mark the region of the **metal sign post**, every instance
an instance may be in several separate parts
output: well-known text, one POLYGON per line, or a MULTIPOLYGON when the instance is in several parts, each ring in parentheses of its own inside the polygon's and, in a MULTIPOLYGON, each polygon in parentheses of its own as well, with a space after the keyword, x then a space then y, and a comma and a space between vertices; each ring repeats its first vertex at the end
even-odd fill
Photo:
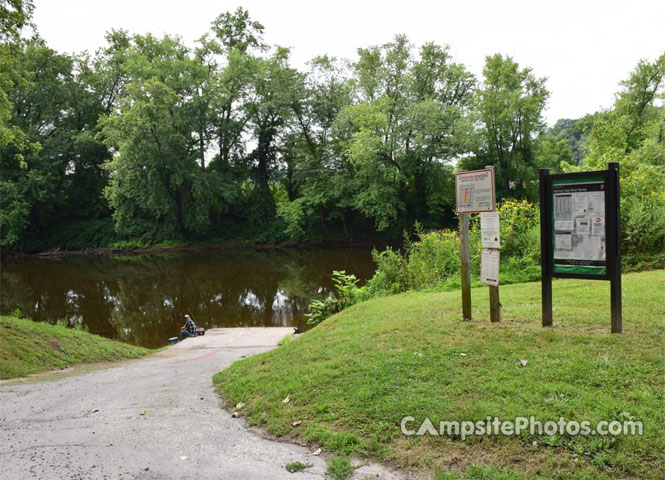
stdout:
POLYGON ((621 270, 620 245, 619 164, 611 162, 605 171, 584 172, 550 175, 547 169, 540 169, 541 256, 542 298, 542 326, 552 326, 552 278, 577 278, 601 280, 611 280, 611 332, 621 333, 621 270))

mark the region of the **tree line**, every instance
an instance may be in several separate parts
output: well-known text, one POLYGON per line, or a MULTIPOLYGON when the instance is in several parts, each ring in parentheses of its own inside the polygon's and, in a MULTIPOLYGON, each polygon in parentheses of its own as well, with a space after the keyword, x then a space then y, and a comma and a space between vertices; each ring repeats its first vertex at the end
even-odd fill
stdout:
MULTIPOLYGON (((264 242, 334 239, 395 239, 418 222, 428 229, 454 225, 454 169, 496 166, 498 198, 537 198, 537 168, 546 166, 556 171, 582 164, 584 155, 596 155, 589 140, 606 119, 599 114, 579 120, 563 120, 547 130, 543 117, 549 95, 545 80, 510 57, 498 54, 488 56, 480 79, 452 57, 448 46, 429 42, 416 48, 403 34, 382 45, 360 48, 354 62, 325 55, 312 59, 304 71, 291 66, 289 49, 264 44, 264 27, 241 8, 219 15, 192 48, 176 36, 134 35, 122 30, 108 32, 105 47, 92 54, 85 52, 71 55, 54 52, 34 30, 30 37, 19 34, 29 22, 33 4, 25 0, 1 0, 8 15, 2 17, 0 92, 0 245, 27 250, 59 246, 90 246, 125 240, 142 243, 195 239, 240 239, 264 242)), ((664 110, 655 103, 662 92, 663 56, 653 64, 642 62, 660 73, 643 84, 624 86, 638 110, 630 115, 649 115, 662 120, 664 110)), ((640 134, 636 126, 629 136, 640 134)))

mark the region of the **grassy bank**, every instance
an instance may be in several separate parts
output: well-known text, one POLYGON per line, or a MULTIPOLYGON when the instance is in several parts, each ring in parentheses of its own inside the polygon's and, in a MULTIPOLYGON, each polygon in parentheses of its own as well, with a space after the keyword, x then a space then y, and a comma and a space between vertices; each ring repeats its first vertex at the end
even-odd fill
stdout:
POLYGON ((79 330, 75 330, 60 326, 36 322, 12 316, 0 316, 0 379, 15 378, 77 364, 133 358, 150 353, 150 350, 111 340, 79 330))
POLYGON ((503 321, 497 325, 488 323, 488 288, 473 289, 475 322, 461 322, 459 292, 410 292, 363 302, 332 317, 299 338, 271 352, 246 359, 215 376, 216 385, 232 405, 242 400, 248 420, 275 435, 305 440, 336 455, 366 455, 407 468, 437 474, 437 478, 664 478, 665 470, 662 454, 665 450, 665 360, 663 352, 665 341, 664 270, 624 274, 624 334, 610 335, 609 282, 565 280, 554 282, 554 328, 543 329, 540 325, 540 283, 519 284, 502 287, 503 321), (428 416, 437 427, 442 420, 485 420, 487 416, 498 416, 503 420, 532 415, 542 421, 564 419, 593 422, 632 419, 644 422, 644 435, 607 438, 561 435, 473 436, 463 440, 446 436, 405 436, 400 431, 401 418, 412 415, 416 428, 428 416))

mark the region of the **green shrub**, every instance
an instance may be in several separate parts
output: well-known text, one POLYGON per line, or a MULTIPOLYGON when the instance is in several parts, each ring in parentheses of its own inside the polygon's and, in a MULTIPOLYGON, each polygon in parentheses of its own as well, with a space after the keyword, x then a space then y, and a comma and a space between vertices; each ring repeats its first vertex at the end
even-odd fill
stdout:
POLYGON ((26 233, 24 249, 31 252, 42 251, 57 248, 64 250, 81 250, 87 248, 109 246, 118 239, 115 232, 112 219, 108 217, 99 219, 77 220, 57 223, 46 233, 35 230, 30 230, 26 233))
MULTIPOLYGON (((501 251, 502 258, 519 257, 529 257, 539 264, 540 260, 540 214, 539 205, 525 200, 505 199, 498 207, 500 223, 501 251)), ((479 229, 479 215, 475 215, 471 230, 479 229)))
MULTIPOLYGON (((460 266, 459 240, 457 232, 448 230, 424 232, 416 225, 417 242, 406 242, 403 253, 389 248, 381 252, 373 251, 373 258, 377 265, 376 273, 367 285, 367 294, 373 296, 398 293, 411 289, 418 290, 428 288, 454 288, 457 284, 453 277, 459 276, 460 266)), ((502 283, 524 282, 537 280, 540 276, 540 240, 539 209, 538 205, 525 201, 507 199, 498 206, 501 229, 501 269, 502 283)), ((472 215, 470 223, 470 258, 472 274, 476 278, 480 272, 481 244, 479 215, 472 215)))
POLYGON ((634 263, 632 257, 642 257, 646 254, 660 259, 665 251, 665 169, 661 166, 642 164, 634 166, 627 160, 622 166, 621 179, 621 222, 622 248, 628 264, 634 263))
POLYGON ((406 263, 406 259, 400 252, 388 247, 383 251, 372 250, 373 261, 378 265, 374 275, 368 282, 368 289, 375 294, 391 294, 405 291, 409 288, 407 276, 406 263))
POLYGON ((357 287, 358 280, 355 275, 350 275, 343 271, 333 271, 332 279, 335 285, 336 291, 323 300, 314 299, 310 305, 312 313, 307 314, 308 319, 307 325, 316 325, 330 316, 360 301, 363 297, 364 288, 357 287))
POLYGON ((428 234, 419 233, 419 241, 409 245, 407 256, 406 269, 409 287, 416 290, 439 285, 448 277, 458 272, 460 268, 459 239, 455 232, 447 231, 436 231, 428 234))
MULTIPOLYGON (((457 232, 448 230, 424 232, 416 223, 416 241, 411 242, 407 239, 401 251, 389 247, 381 252, 374 250, 372 255, 377 267, 374 275, 363 288, 357 287, 355 277, 339 272, 333 273, 337 292, 326 299, 312 301, 309 324, 315 324, 349 306, 372 297, 400 293, 411 289, 418 290, 433 288, 448 290, 459 288, 460 262, 460 244, 457 232)), ((626 270, 660 267, 665 259, 665 194, 651 182, 646 182, 647 175, 642 170, 636 170, 621 183, 626 183, 626 191, 632 193, 628 198, 622 197, 622 243, 626 270)), ((506 199, 497 208, 500 220, 501 252, 501 285, 539 281, 541 275, 540 234, 540 205, 524 200, 506 199)), ((479 283, 481 253, 480 216, 471 214, 469 240, 472 283, 479 283)))

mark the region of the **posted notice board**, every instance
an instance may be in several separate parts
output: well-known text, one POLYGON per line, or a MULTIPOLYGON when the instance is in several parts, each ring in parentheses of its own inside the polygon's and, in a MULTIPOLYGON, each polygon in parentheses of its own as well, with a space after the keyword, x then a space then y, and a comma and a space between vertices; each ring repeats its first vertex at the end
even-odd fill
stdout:
POLYGON ((490 168, 486 169, 456 173, 456 209, 458 214, 488 212, 495 210, 495 193, 494 170, 490 168))
POLYGON ((552 180, 551 193, 552 250, 553 254, 552 263, 554 273, 574 273, 594 275, 605 275, 607 270, 606 213, 606 183, 603 177, 552 180))

